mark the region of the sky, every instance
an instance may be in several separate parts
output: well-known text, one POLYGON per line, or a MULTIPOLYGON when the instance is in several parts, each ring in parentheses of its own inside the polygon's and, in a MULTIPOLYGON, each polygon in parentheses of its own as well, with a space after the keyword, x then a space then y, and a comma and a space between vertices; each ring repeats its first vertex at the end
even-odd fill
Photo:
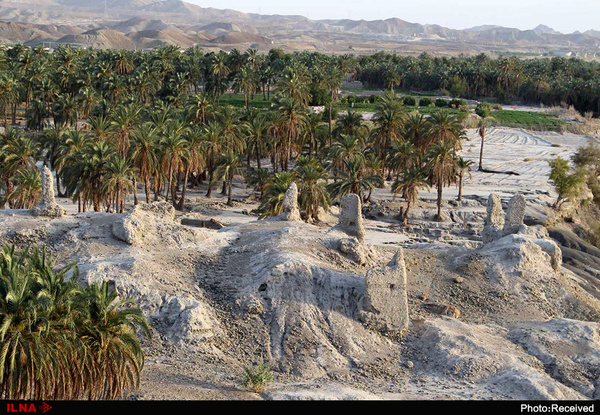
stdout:
POLYGON ((312 19, 333 19, 374 20, 395 17, 411 22, 425 24, 436 24, 455 29, 463 29, 479 25, 490 24, 523 29, 531 29, 540 24, 544 24, 564 33, 593 29, 600 30, 600 0, 413 0, 297 0, 293 1, 277 0, 184 0, 202 7, 226 8, 246 12, 265 14, 291 14, 302 15, 312 19))

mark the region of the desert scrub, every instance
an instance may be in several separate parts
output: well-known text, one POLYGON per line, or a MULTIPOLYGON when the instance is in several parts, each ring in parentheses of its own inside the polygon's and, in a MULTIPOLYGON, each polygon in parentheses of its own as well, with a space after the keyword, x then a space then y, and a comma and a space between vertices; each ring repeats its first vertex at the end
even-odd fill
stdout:
POLYGON ((269 366, 264 363, 259 363, 261 364, 250 366, 245 366, 242 381, 242 385, 246 388, 250 389, 256 393, 262 393, 265 389, 274 379, 273 375, 269 366))

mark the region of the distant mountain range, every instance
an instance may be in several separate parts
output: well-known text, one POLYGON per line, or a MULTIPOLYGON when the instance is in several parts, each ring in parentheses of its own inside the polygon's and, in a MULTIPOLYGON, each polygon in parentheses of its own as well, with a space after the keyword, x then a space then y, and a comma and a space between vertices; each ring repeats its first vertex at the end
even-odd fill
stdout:
POLYGON ((491 25, 478 26, 461 31, 436 25, 412 23, 396 18, 372 21, 358 20, 311 20, 302 16, 263 15, 201 7, 178 0, 0 0, 0 43, 25 43, 31 45, 61 43, 74 43, 106 48, 149 48, 167 45, 178 45, 184 47, 199 45, 205 48, 256 47, 260 49, 279 47, 290 50, 318 50, 334 52, 388 50, 410 53, 429 51, 451 54, 493 51, 509 51, 526 53, 567 52, 595 55, 600 52, 600 31, 591 30, 583 33, 564 34, 542 24, 528 31, 491 25))

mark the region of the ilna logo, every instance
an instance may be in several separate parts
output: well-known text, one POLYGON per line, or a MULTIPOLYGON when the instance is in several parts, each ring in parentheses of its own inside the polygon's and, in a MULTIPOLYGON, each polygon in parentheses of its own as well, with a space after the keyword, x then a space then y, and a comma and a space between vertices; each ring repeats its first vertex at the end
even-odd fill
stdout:
POLYGON ((30 413, 34 412, 37 413, 38 409, 43 413, 45 413, 52 408, 51 406, 44 402, 37 407, 37 410, 35 404, 31 403, 7 403, 7 413, 30 413))

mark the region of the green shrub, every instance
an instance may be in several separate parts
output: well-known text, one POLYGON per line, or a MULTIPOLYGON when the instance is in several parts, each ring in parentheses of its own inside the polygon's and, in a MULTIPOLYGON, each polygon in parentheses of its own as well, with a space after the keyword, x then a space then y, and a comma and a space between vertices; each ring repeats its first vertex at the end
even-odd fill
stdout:
POLYGON ((467 105, 465 101, 460 99, 453 99, 449 102, 449 106, 453 108, 457 108, 463 107, 467 105))
POLYGON ((403 99, 403 101, 404 105, 409 106, 415 106, 416 104, 416 99, 413 97, 408 96, 403 99))
POLYGON ((571 171, 569 161, 559 157, 548 162, 551 169, 550 177, 558 194, 558 197, 554 205, 555 210, 559 210, 562 204, 569 199, 576 198, 580 194, 582 187, 586 180, 586 175, 584 169, 576 169, 575 171, 571 171))
POLYGON ((492 112, 492 105, 486 102, 482 102, 477 105, 477 106, 474 112, 482 118, 485 118, 491 116, 492 112))
POLYGON ((420 107, 427 107, 433 104, 431 98, 425 97, 420 99, 419 104, 420 107))
POLYGON ((448 103, 449 101, 445 99, 439 98, 435 100, 435 106, 439 108, 448 107, 448 103))
POLYGON ((252 390, 256 393, 262 393, 268 385, 268 384, 272 382, 274 378, 269 366, 264 363, 260 363, 259 365, 245 366, 243 375, 242 384, 243 386, 252 390))
POLYGON ((311 92, 311 99, 310 106, 323 106, 328 105, 331 100, 331 96, 328 91, 322 88, 313 88, 311 92))

